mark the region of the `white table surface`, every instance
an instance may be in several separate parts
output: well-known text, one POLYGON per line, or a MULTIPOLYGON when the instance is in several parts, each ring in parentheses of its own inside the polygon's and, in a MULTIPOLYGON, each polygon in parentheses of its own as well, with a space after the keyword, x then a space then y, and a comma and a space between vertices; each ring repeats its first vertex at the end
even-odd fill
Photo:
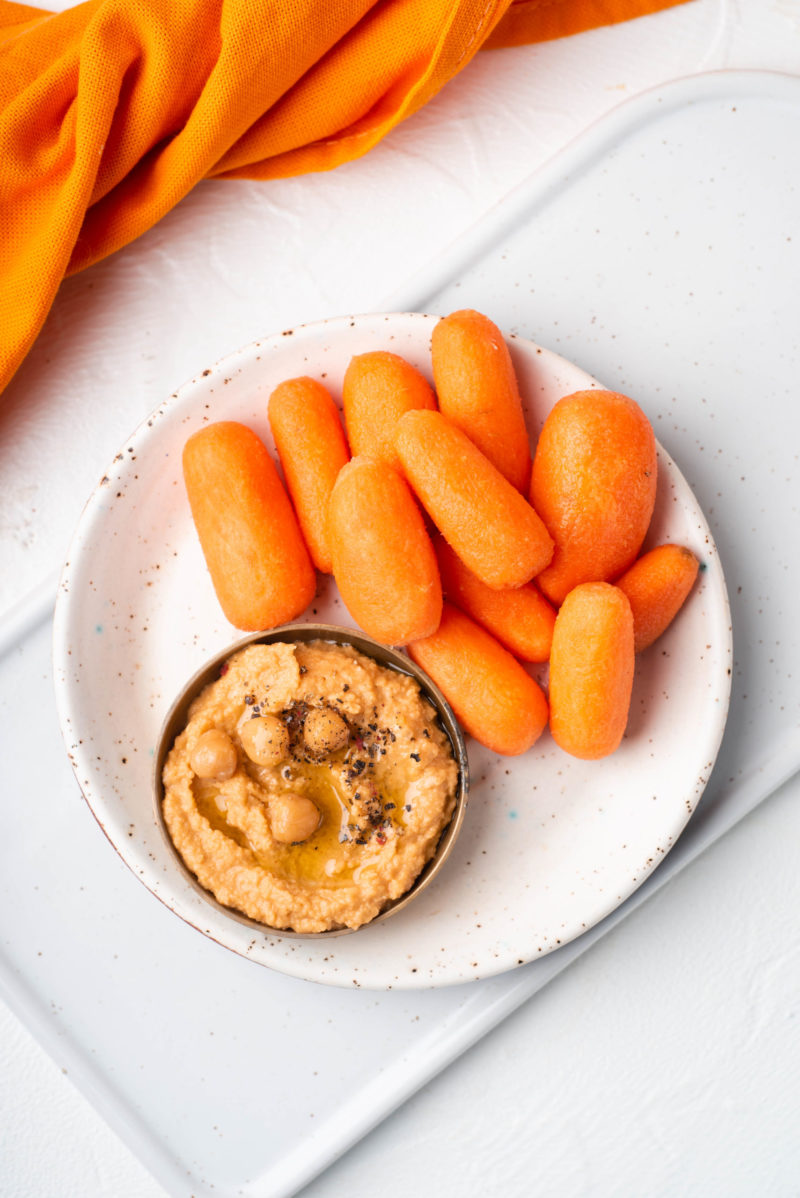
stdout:
MULTIPOLYGON (((7 393, 0 423, 0 612, 58 567, 84 499, 121 440, 151 407, 204 364, 269 330, 341 312, 371 309, 505 193, 619 102, 667 79, 723 67, 768 68, 800 75, 800 0, 697 0, 653 17, 559 42, 480 55, 441 95, 364 159, 329 174, 271 183, 205 183, 136 245, 64 284, 42 337, 7 393), (159 285, 146 298, 131 283, 157 269, 159 285)), ((800 953, 798 949, 800 782, 797 777, 303 1191, 308 1195, 438 1193, 525 1195, 800 1195, 800 953)), ((0 1195, 159 1198, 163 1191, 12 1014, 0 1007, 0 1195)))

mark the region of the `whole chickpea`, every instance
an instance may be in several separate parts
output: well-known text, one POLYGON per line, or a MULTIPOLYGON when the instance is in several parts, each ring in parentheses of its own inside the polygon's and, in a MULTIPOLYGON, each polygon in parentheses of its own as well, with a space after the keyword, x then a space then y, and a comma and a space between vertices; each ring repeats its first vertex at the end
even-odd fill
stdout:
POLYGON ((273 766, 283 761, 289 752, 289 733, 287 727, 276 715, 265 715, 247 719, 239 726, 239 735, 244 751, 254 763, 264 766, 273 766))
POLYGON ((320 811, 312 801, 304 796, 286 794, 272 799, 269 804, 269 820, 273 837, 281 843, 299 843, 309 838, 318 828, 320 821, 320 811))
POLYGON ((190 755, 190 764, 195 774, 200 778, 224 781, 232 777, 238 767, 238 756, 236 748, 232 740, 221 728, 211 728, 199 736, 190 755))
POLYGON ((344 719, 335 711, 327 707, 311 708, 305 719, 303 731, 304 744, 310 754, 320 757, 330 754, 344 747, 349 739, 349 729, 344 719))

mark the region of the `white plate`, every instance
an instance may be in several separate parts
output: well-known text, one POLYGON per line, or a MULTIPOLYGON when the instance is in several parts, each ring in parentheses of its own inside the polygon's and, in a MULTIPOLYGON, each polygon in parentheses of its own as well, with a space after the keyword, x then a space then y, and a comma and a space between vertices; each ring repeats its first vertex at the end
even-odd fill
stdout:
MULTIPOLYGON (((211 909, 177 870, 154 821, 150 788, 151 760, 162 719, 179 688, 207 657, 238 637, 220 613, 193 529, 181 477, 181 450, 188 436, 209 419, 238 419, 252 426, 273 449, 266 413, 267 398, 278 381, 301 374, 315 375, 336 391, 352 354, 385 347, 408 358, 428 375, 432 316, 404 314, 342 318, 287 331, 245 348, 195 378, 158 407, 123 447, 85 507, 62 577, 55 617, 55 679, 62 729, 81 789, 112 845, 149 889, 188 923, 245 957, 291 975, 346 987, 413 988, 452 984, 495 975, 547 953, 596 924, 639 886, 674 844, 702 793, 721 740, 730 692, 731 630, 724 576, 705 518, 673 461, 660 449, 658 498, 649 543, 674 540, 692 547, 703 563, 699 583, 669 632, 638 660, 629 728, 618 753, 600 762, 581 762, 561 752, 546 733, 525 757, 502 759, 469 741, 472 787, 467 819, 447 870, 406 913, 354 935, 318 942, 260 934, 211 909)), ((568 362, 526 341, 510 342, 531 426, 536 429, 557 397, 597 383, 568 362)), ((330 579, 323 579, 307 619, 352 625, 330 579)))

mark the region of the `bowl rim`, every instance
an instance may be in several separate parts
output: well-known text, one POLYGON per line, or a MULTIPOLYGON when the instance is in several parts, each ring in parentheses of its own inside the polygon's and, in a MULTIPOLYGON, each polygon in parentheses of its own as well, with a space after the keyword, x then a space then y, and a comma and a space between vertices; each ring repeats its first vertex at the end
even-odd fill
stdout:
POLYGON ((307 940, 337 937, 354 933, 383 921, 408 906, 440 873, 455 844, 464 821, 469 795, 469 764, 464 735, 450 704, 434 681, 400 649, 385 645, 356 628, 320 623, 294 622, 247 634, 218 651, 194 672, 175 697, 162 722, 156 743, 151 774, 151 795, 156 825, 171 857, 194 890, 219 913, 265 935, 307 940), (375 917, 356 928, 340 926, 318 932, 299 932, 266 924, 220 902, 198 879, 185 862, 170 837, 163 815, 163 766, 176 736, 185 727, 189 706, 205 687, 219 676, 219 668, 235 654, 250 645, 289 642, 309 642, 317 640, 352 647, 385 667, 413 678, 435 708, 438 720, 450 743, 458 773, 454 808, 450 818, 441 831, 434 853, 405 893, 385 906, 375 917))

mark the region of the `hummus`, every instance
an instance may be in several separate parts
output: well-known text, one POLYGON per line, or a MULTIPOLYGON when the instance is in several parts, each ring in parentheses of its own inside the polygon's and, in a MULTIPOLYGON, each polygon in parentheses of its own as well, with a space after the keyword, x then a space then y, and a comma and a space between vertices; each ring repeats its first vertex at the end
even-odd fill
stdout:
POLYGON ((172 841, 191 872, 221 903, 271 927, 309 933, 365 924, 409 889, 433 853, 456 804, 457 768, 449 741, 416 681, 347 647, 316 640, 306 644, 253 644, 238 652, 190 706, 187 725, 177 737, 164 765, 163 815, 172 841))

